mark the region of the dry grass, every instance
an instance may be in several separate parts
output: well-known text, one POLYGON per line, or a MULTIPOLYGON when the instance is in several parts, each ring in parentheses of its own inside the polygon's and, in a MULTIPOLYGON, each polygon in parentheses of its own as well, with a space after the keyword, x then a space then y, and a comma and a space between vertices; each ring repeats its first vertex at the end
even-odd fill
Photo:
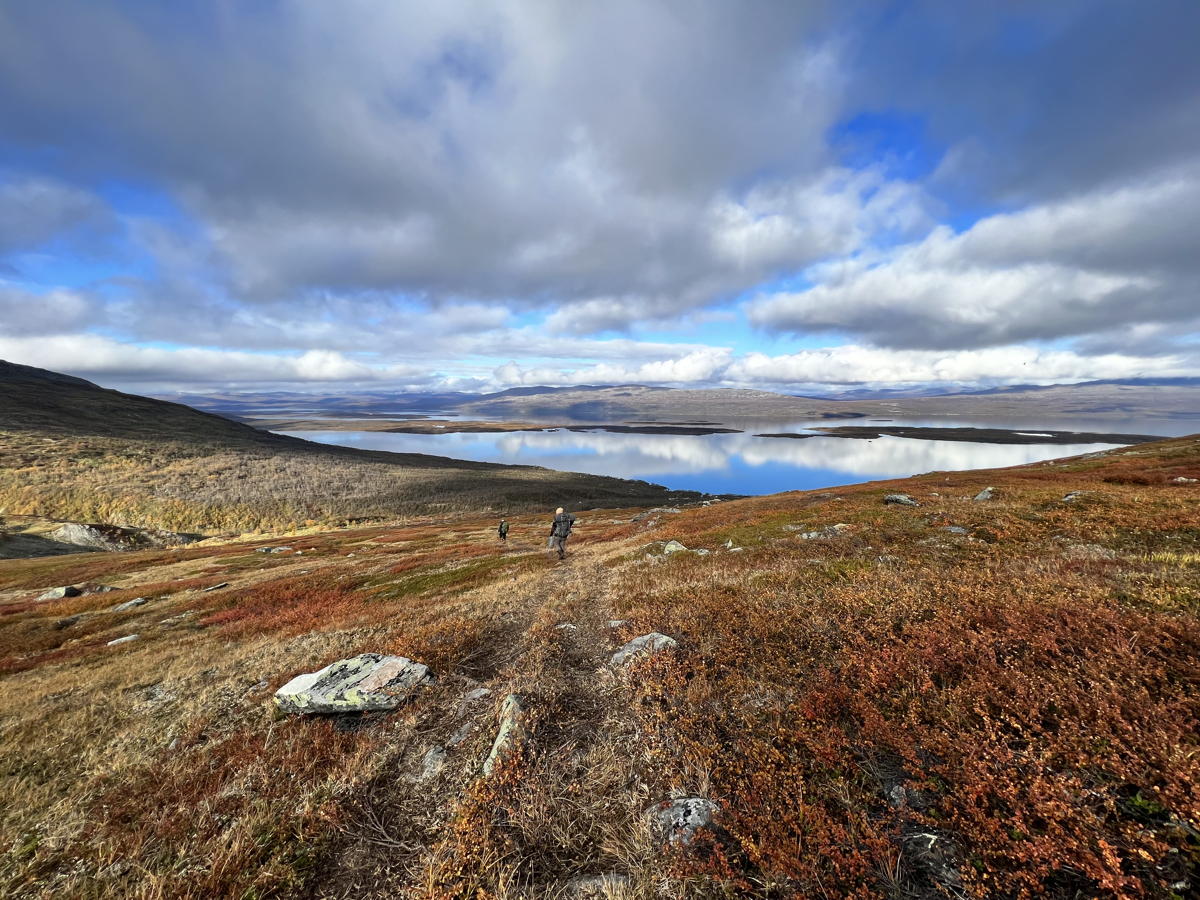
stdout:
POLYGON ((9 672, 0 704, 0 894, 24 897, 563 897, 575 877, 622 875, 611 896, 764 896, 1171 897, 1198 884, 1200 673, 1200 488, 1170 480, 1200 473, 1200 441, 1183 439, 1092 459, 770 497, 689 510, 647 530, 627 512, 583 514, 568 564, 546 559, 542 519, 516 516, 508 547, 495 542, 491 519, 336 530, 287 539, 304 555, 252 553, 252 544, 0 563, 0 664, 9 672), (402 711, 340 731, 343 722, 271 718, 264 702, 291 675, 368 648, 424 660, 441 678, 402 711), (642 819, 647 806, 677 794, 708 796, 719 804, 722 833, 686 851, 655 846, 642 819), (525 697, 531 743, 493 778, 478 777, 506 693, 525 697), (653 629, 676 636, 681 647, 615 678, 602 664, 622 640, 653 629), (122 592, 33 605, 37 589, 84 578, 118 585, 122 592), (670 536, 714 553, 649 559, 641 547, 670 536), (814 530, 840 521, 853 527, 835 538, 805 541, 785 525, 814 530), (881 495, 899 488, 923 502, 919 509, 884 507, 881 495), (428 781, 419 778, 427 751, 444 746, 446 765, 428 781), (106 610, 132 595, 155 599, 126 614, 106 610), (968 499, 987 484, 998 489, 988 504, 968 499), (493 693, 468 705, 465 692, 482 684, 493 693), (141 640, 109 648, 106 641, 131 632, 141 640), (616 635, 605 626, 615 616, 630 620, 616 635))

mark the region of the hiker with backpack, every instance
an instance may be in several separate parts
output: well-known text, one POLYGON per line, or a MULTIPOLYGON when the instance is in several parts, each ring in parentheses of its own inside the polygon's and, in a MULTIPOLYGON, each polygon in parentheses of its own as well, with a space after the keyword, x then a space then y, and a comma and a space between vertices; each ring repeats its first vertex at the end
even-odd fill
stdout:
POLYGON ((560 560, 565 558, 565 546, 576 520, 572 514, 565 512, 563 508, 559 506, 556 510, 550 533, 549 549, 557 549, 560 560))
POLYGON ((509 525, 505 519, 501 519, 498 528, 498 535, 501 542, 506 542, 509 529, 509 525))

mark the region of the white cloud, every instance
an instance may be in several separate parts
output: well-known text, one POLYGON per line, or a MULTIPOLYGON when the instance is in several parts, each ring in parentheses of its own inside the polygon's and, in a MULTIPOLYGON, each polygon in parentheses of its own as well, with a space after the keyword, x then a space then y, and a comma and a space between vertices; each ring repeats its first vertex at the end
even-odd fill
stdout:
POLYGON ((810 273, 818 283, 809 290, 760 296, 747 307, 752 323, 783 331, 835 330, 860 335, 879 345, 898 347, 974 347, 1083 335, 1123 325, 1193 321, 1200 316, 1200 254, 1195 253, 1195 234, 1200 233, 1200 168, 1190 166, 1142 183, 985 218, 960 235, 940 226, 922 240, 893 251, 816 267, 810 273))

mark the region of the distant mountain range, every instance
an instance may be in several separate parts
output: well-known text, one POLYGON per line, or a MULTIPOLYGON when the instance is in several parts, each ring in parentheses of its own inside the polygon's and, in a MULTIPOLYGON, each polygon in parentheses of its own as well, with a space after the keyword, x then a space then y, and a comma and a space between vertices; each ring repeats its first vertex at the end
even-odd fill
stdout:
POLYGON ((408 393, 373 391, 344 395, 289 392, 176 394, 169 397, 210 411, 247 419, 321 414, 350 417, 381 418, 441 414, 507 420, 605 422, 639 421, 736 423, 756 420, 887 417, 944 417, 1034 420, 1050 417, 1108 421, 1200 419, 1200 378, 1098 380, 1075 384, 1019 385, 980 389, 849 390, 820 397, 743 389, 677 389, 639 385, 530 386, 489 393, 408 393))

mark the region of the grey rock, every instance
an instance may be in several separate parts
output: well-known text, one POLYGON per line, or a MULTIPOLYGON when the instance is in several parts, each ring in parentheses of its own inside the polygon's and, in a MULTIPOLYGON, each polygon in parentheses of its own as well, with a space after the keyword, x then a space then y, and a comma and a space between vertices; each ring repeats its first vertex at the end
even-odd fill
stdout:
POLYGON ((610 629, 618 629, 628 624, 628 620, 624 619, 615 619, 607 621, 607 627, 610 629))
POLYGON ((556 630, 567 631, 569 632, 577 630, 577 625, 570 623, 562 623, 555 626, 556 630))
POLYGON ((709 549, 699 548, 692 551, 695 555, 701 556, 705 556, 710 555, 709 549))
POLYGON ((1070 503, 1081 499, 1091 492, 1083 491, 1072 491, 1062 497, 1062 502, 1070 503))
POLYGON ((392 710, 407 700, 413 691, 433 681, 434 677, 427 666, 404 657, 365 653, 358 656, 335 662, 316 672, 298 675, 280 688, 274 695, 274 704, 284 712, 300 714, 319 714, 392 710))
POLYGON ((139 634, 131 634, 107 642, 106 646, 111 646, 118 645, 138 640, 140 636, 139 634))
POLYGON ((1177 476, 1171 479, 1172 483, 1187 484, 1200 482, 1200 479, 1186 477, 1184 476, 1177 476))
POLYGON ((36 598, 36 602, 40 602, 71 597, 81 596, 82 591, 74 586, 62 586, 48 590, 36 598))
POLYGON ((463 699, 467 702, 473 702, 488 696, 492 693, 491 689, 484 687, 476 688, 466 693, 463 699))
POLYGON ((700 829, 711 827, 717 807, 712 801, 697 797, 675 799, 668 804, 659 804, 647 811, 652 833, 658 841, 683 846, 691 844, 700 829))
POLYGON ((111 608, 110 612, 121 612, 145 605, 149 602, 147 598, 142 597, 138 597, 124 603, 119 604, 111 608))
POLYGON ((964 535, 968 534, 968 529, 964 527, 955 525, 945 526, 941 529, 951 534, 964 535))
POLYGON ((669 636, 656 632, 652 632, 636 638, 628 642, 610 658, 610 664, 614 666, 622 666, 643 655, 652 655, 677 647, 677 641, 669 636))
POLYGON ((918 507, 920 503, 906 494, 890 494, 885 496, 883 502, 887 505, 900 505, 912 507, 918 507))
POLYGON ((687 546, 676 540, 670 540, 664 545, 662 550, 663 554, 668 555, 679 552, 683 552, 688 550, 687 546))
POLYGON ((496 767, 509 759, 527 744, 528 738, 523 722, 525 710, 518 695, 508 694, 501 707, 498 732, 490 752, 483 765, 482 771, 485 776, 490 776, 496 767))
POLYGON ((798 535, 798 539, 811 540, 833 538, 848 532, 853 529, 850 525, 845 523, 839 523, 834 525, 828 526, 818 531, 803 532, 798 535))
POLYGON ((994 495, 994 487, 989 486, 978 493, 974 496, 973 500, 978 502, 989 501, 993 499, 994 495))
POLYGON ((420 781, 427 781, 436 777, 444 767, 446 762, 446 750, 442 747, 438 746, 434 746, 425 754, 422 764, 422 771, 419 777, 420 781))
POLYGON ((211 592, 225 588, 229 587, 229 582, 223 582, 218 584, 207 587, 202 589, 202 592, 211 592))
POLYGON ((61 542, 103 551, 114 552, 142 549, 156 549, 196 542, 201 536, 174 532, 135 528, 99 523, 66 523, 51 533, 50 537, 61 542))
POLYGON ((473 722, 468 721, 462 724, 447 741, 447 747, 455 747, 462 743, 474 730, 475 726, 473 722))

